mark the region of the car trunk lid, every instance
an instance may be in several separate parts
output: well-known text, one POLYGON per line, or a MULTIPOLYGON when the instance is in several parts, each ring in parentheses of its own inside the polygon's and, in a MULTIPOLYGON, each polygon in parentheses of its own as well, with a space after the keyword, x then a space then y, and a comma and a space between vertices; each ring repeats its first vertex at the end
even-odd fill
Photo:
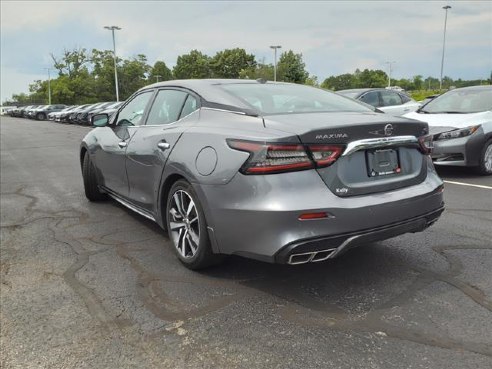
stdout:
POLYGON ((428 123, 421 122, 374 113, 312 113, 310 114, 290 114, 267 116, 264 119, 266 127, 298 135, 300 141, 307 146, 316 145, 339 145, 344 147, 343 152, 336 162, 329 167, 316 169, 320 176, 330 190, 336 195, 342 197, 347 197, 388 191, 421 183, 425 179, 427 172, 427 160, 420 150, 418 138, 428 134, 428 123))

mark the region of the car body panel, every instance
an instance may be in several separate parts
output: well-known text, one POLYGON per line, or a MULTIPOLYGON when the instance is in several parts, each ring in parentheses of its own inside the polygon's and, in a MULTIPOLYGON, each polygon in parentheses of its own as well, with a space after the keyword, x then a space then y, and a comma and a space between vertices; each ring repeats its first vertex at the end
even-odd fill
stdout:
POLYGON ((316 241, 316 247, 323 247, 321 239, 357 232, 369 232, 399 222, 411 222, 412 226, 403 226, 384 235, 421 230, 431 223, 426 214, 443 211, 442 182, 436 173, 429 157, 421 153, 416 139, 428 133, 428 124, 375 113, 365 107, 362 113, 341 112, 337 113, 268 114, 262 115, 254 112, 254 108, 225 93, 220 87, 220 83, 259 83, 255 81, 172 81, 149 86, 139 91, 175 88, 190 90, 201 99, 200 108, 182 119, 169 124, 156 125, 149 121, 149 103, 142 114, 144 126, 117 126, 118 113, 113 115, 108 126, 94 129, 86 135, 82 143, 83 152, 87 151, 96 168, 101 188, 165 228, 167 190, 176 178, 184 178, 191 184, 203 208, 213 251, 225 254, 236 254, 273 262, 284 260, 278 257, 279 253, 288 253, 293 244, 316 241), (250 157, 250 153, 230 148, 229 140, 243 140, 262 143, 277 143, 307 146, 314 144, 328 144, 341 145, 344 149, 355 140, 374 138, 378 142, 388 142, 388 137, 414 137, 413 144, 394 147, 399 153, 405 171, 376 180, 367 177, 366 168, 359 168, 365 161, 364 153, 358 149, 338 159, 333 166, 267 175, 249 175, 242 172, 243 167, 250 157), (325 220, 299 221, 301 213, 320 211, 330 214, 325 220), (354 191, 346 194, 337 193, 334 182, 341 179, 350 184, 354 191), (162 151, 157 145, 165 141, 169 145, 162 151), (358 192, 357 188, 368 188, 371 194, 358 192), (349 173, 354 169, 361 173, 359 177, 349 173), (373 182, 372 187, 364 182, 373 182))

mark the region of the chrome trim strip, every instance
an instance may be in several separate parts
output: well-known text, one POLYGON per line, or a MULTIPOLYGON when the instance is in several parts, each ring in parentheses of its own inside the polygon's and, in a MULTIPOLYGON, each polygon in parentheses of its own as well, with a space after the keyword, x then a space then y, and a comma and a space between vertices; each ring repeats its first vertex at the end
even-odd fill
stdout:
POLYGON ((144 217, 155 222, 156 222, 155 218, 153 216, 142 210, 141 210, 135 206, 124 200, 117 195, 113 193, 105 188, 104 189, 110 197, 129 209, 144 217))
POLYGON ((245 112, 235 111, 230 110, 222 109, 207 107, 201 107, 200 109, 210 110, 223 112, 234 113, 232 114, 248 115, 245 112))
POLYGON ((378 138, 368 139, 363 139, 350 142, 341 156, 347 156, 357 151, 362 150, 373 148, 394 146, 397 145, 418 145, 418 139, 414 136, 409 135, 405 136, 385 137, 378 138))

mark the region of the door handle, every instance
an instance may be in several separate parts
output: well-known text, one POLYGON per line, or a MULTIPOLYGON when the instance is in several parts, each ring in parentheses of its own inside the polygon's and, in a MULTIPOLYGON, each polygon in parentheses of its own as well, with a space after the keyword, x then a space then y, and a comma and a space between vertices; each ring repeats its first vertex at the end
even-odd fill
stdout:
POLYGON ((118 146, 121 148, 125 148, 127 145, 128 144, 124 141, 122 141, 118 143, 118 146))
POLYGON ((170 144, 166 142, 159 142, 157 145, 158 148, 163 151, 168 149, 170 148, 170 144))

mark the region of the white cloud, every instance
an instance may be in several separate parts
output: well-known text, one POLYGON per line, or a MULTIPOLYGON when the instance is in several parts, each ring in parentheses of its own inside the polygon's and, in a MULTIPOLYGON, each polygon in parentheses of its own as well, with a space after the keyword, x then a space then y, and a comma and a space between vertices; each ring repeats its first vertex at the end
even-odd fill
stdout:
MULTIPOLYGON (((70 49, 76 47, 112 49, 111 33, 103 29, 103 25, 119 25, 123 30, 116 32, 118 54, 126 57, 142 53, 147 55, 150 63, 162 58, 169 66, 175 65, 176 57, 195 48, 211 55, 225 48, 241 47, 270 63, 273 58, 269 45, 280 44, 284 49, 303 53, 308 70, 322 79, 332 74, 351 72, 356 68, 384 68, 385 60, 396 60, 395 73, 401 77, 410 77, 416 74, 435 75, 439 68, 444 14, 442 7, 448 3, 443 1, 326 1, 275 1, 267 2, 233 1, 169 2, 147 1, 1 1, 1 26, 2 50, 9 49, 9 55, 2 55, 2 75, 6 66, 15 71, 14 65, 27 70, 29 62, 33 69, 40 68, 51 61, 46 59, 50 52, 61 54, 64 48, 70 49), (32 40, 34 52, 24 45, 13 53, 9 44, 23 38, 32 40)), ((487 76, 492 68, 492 2, 478 1, 449 1, 452 7, 448 14, 447 71, 454 77, 470 78, 474 75, 487 76), (467 62, 473 70, 466 69, 467 62)), ((8 81, 14 84, 10 89, 16 91, 26 78, 8 81)))

